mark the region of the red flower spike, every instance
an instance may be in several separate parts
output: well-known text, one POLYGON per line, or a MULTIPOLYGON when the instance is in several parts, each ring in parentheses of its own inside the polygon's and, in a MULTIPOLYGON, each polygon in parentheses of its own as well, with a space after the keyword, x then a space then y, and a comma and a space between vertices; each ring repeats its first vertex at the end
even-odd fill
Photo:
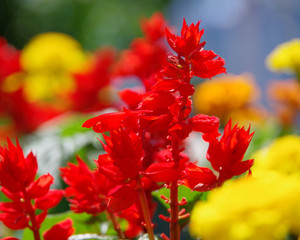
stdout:
POLYGON ((116 75, 126 76, 133 75, 137 76, 141 79, 149 78, 153 74, 160 70, 161 66, 165 59, 166 55, 166 51, 164 47, 160 41, 153 42, 147 39, 143 38, 138 38, 133 40, 131 44, 131 48, 123 51, 120 55, 119 61, 116 65, 115 69, 116 75))
POLYGON ((250 127, 245 131, 244 127, 240 128, 236 125, 231 129, 231 120, 226 124, 223 135, 220 140, 216 139, 210 142, 207 153, 207 158, 211 163, 213 168, 220 173, 218 180, 220 184, 226 180, 250 170, 251 166, 252 166, 254 161, 250 160, 242 161, 245 153, 253 136, 254 132, 250 134, 250 127))
POLYGON ((159 39, 163 37, 165 34, 165 29, 166 23, 164 18, 162 14, 158 12, 157 12, 153 14, 150 19, 142 20, 141 25, 141 27, 147 39, 148 39, 152 42, 154 42, 159 39))
POLYGON ((69 237, 73 234, 75 230, 72 226, 72 220, 68 218, 67 219, 63 221, 58 223, 53 226, 48 230, 43 233, 43 236, 44 240, 54 240, 52 239, 59 240, 68 240, 69 237))
POLYGON ((7 138, 8 148, 4 147, 4 148, 0 146, 0 182, 2 186, 11 192, 18 192, 24 189, 29 186, 29 184, 33 182, 37 169, 37 162, 35 156, 31 153, 25 158, 21 147, 17 140, 16 146, 14 146, 10 139, 7 138))
POLYGON ((103 49, 97 50, 95 54, 91 58, 89 66, 86 71, 74 74, 75 86, 74 92, 72 92, 70 96, 72 107, 71 105, 72 110, 75 110, 83 112, 89 112, 98 111, 105 108, 111 106, 113 102, 113 98, 106 93, 110 88, 111 75, 110 71, 113 64, 115 60, 115 51, 109 48, 103 49))
POLYGON ((8 148, 4 147, 0 147, 0 179, 2 186, 1 191, 13 202, 0 203, 0 220, 8 227, 15 230, 29 228, 36 234, 41 224, 45 219, 47 212, 46 210, 57 205, 63 196, 63 190, 49 190, 50 186, 53 182, 53 177, 49 174, 45 174, 34 181, 35 176, 37 169, 37 162, 35 156, 31 153, 26 157, 24 157, 23 151, 17 140, 16 146, 15 147, 8 138, 8 148), (36 208, 43 210, 40 214, 36 215, 36 208))
POLYGON ((141 139, 135 132, 123 130, 120 129, 119 131, 110 131, 110 137, 104 135, 105 137, 106 145, 103 144, 105 150, 113 161, 113 163, 123 174, 127 178, 135 178, 139 172, 144 154, 142 143, 141 139))
POLYGON ((193 117, 188 120, 189 124, 192 126, 193 131, 200 132, 203 134, 202 136, 204 140, 208 142, 220 136, 220 134, 218 130, 219 128, 219 120, 218 118, 214 116, 210 116, 202 114, 199 114, 193 117))
POLYGON ((114 162, 108 154, 103 154, 98 156, 98 161, 97 159, 96 164, 100 173, 106 176, 107 178, 116 183, 122 183, 128 179, 124 176, 124 175, 119 168, 114 165, 114 162))
POLYGON ((181 56, 188 57, 194 52, 197 51, 201 50, 201 49, 205 44, 205 42, 201 43, 200 44, 200 40, 204 32, 204 30, 199 31, 199 27, 200 23, 199 21, 195 26, 193 23, 189 26, 188 27, 184 18, 183 22, 183 26, 181 32, 181 36, 177 36, 173 34, 172 35, 166 27, 167 40, 171 48, 177 53, 181 56))
POLYGON ((77 156, 78 165, 68 163, 68 168, 61 168, 61 174, 63 179, 65 183, 69 185, 66 189, 65 194, 72 210, 77 213, 85 212, 94 215, 96 215, 106 210, 107 202, 106 196, 109 190, 112 188, 113 184, 110 180, 101 173, 96 171, 91 171, 85 163, 77 156))

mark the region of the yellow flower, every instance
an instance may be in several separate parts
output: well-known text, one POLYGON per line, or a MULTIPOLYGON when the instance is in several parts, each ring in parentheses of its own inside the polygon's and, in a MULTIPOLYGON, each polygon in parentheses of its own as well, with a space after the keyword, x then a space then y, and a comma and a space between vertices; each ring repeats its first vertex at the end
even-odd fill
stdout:
POLYGON ((266 60, 266 63, 270 70, 274 71, 275 72, 283 72, 292 73, 299 72, 300 70, 300 39, 293 39, 293 40, 281 44, 274 49, 268 56, 266 60))
POLYGON ((209 115, 214 115, 220 118, 222 122, 227 122, 231 118, 235 118, 240 121, 249 120, 262 120, 262 110, 252 104, 259 98, 259 90, 250 74, 244 74, 242 75, 232 75, 223 77, 219 77, 204 82, 198 85, 194 97, 194 107, 197 112, 209 115))
POLYGON ((74 89, 75 85, 74 81, 72 77, 72 73, 80 71, 85 67, 86 55, 78 42, 67 34, 51 32, 53 33, 44 33, 36 36, 26 45, 21 54, 21 63, 24 70, 24 74, 15 74, 6 79, 3 86, 4 90, 9 91, 15 90, 15 86, 22 85, 23 87, 25 97, 28 101, 37 102, 50 102, 58 98, 63 96, 74 89))
POLYGON ((250 177, 238 180, 228 185, 222 187, 211 192, 207 202, 201 202, 197 203, 192 211, 190 229, 192 235, 199 237, 204 240, 284 240, 287 233, 300 234, 300 188, 298 179, 285 177, 279 174, 270 173, 258 178, 250 177))
POLYGON ((256 176, 264 175, 268 171, 274 171, 281 174, 286 175, 292 175, 297 176, 300 180, 300 137, 295 135, 288 135, 277 139, 273 142, 267 147, 260 150, 254 153, 252 157, 255 159, 255 163, 252 169, 253 175, 256 176))

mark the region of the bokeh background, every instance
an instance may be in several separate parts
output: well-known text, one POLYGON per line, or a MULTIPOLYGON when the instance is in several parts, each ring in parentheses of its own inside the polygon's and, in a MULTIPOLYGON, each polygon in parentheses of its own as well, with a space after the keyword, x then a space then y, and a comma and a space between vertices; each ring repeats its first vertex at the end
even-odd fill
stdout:
MULTIPOLYGON (((156 11, 162 11, 171 26, 180 29, 184 17, 188 23, 202 21, 201 26, 206 30, 203 39, 207 42, 206 49, 213 49, 226 60, 226 67, 229 73, 239 74, 250 71, 264 91, 270 80, 290 77, 286 75, 280 75, 270 72, 265 65, 265 57, 279 44, 298 37, 300 32, 300 2, 296 0, 193 0, 186 1, 176 0, 141 0, 137 1, 131 0, 113 0, 109 1, 95 0, 0 0, 0 35, 7 38, 8 42, 20 49, 34 36, 39 33, 53 31, 67 33, 79 41, 86 50, 94 50, 101 46, 109 45, 121 49, 128 47, 132 39, 141 35, 139 20, 143 17, 149 17, 156 11)), ((268 105, 266 98, 262 96, 263 105, 268 105)))

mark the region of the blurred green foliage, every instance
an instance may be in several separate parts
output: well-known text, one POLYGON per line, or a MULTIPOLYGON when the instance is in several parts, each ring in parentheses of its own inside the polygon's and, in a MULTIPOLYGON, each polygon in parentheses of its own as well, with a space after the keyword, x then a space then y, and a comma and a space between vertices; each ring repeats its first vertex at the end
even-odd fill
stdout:
POLYGON ((79 41, 85 49, 94 50, 101 46, 111 45, 119 49, 126 48, 134 37, 141 36, 141 31, 139 25, 139 20, 144 17, 150 17, 154 12, 159 11, 163 12, 170 0, 110 0, 108 1, 102 0, 8 0, 0 0, 0 35, 8 39, 8 42, 20 49, 34 36, 39 33, 51 31, 62 32, 69 34, 79 41))

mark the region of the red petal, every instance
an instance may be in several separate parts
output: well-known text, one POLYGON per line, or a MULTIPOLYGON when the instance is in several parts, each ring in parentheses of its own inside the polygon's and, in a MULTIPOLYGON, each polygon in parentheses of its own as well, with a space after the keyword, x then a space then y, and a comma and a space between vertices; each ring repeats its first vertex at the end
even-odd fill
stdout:
POLYGON ((186 171, 186 185, 192 189, 192 190, 201 191, 208 191, 215 187, 217 182, 217 178, 214 174, 209 168, 201 167, 198 166, 192 163, 189 163, 187 168, 186 171))
POLYGON ((126 113, 124 112, 115 112, 113 113, 109 113, 103 114, 99 116, 92 118, 88 120, 83 123, 82 127, 91 128, 96 132, 102 133, 103 132, 119 128, 121 123, 126 117, 126 113))
POLYGON ((22 213, 10 213, 8 214, 4 213, 0 213, 0 221, 2 221, 4 225, 5 225, 9 228, 14 230, 18 230, 23 229, 27 227, 28 227, 29 218, 22 213))
POLYGON ((50 190, 44 197, 38 198, 35 201, 35 207, 42 210, 46 210, 54 207, 60 202, 64 194, 64 191, 62 190, 50 190))
POLYGON ((43 233, 43 236, 44 240, 68 240, 69 237, 73 234, 75 230, 72 226, 72 220, 68 218, 67 219, 63 221, 58 223, 53 226, 48 230, 43 233))
POLYGON ((119 92, 119 94, 120 98, 127 104, 130 109, 136 109, 138 105, 142 100, 142 95, 140 93, 133 91, 129 89, 125 89, 119 92))
POLYGON ((154 163, 149 166, 145 172, 145 176, 149 177, 152 180, 158 182, 169 182, 177 180, 180 178, 180 174, 179 174, 177 169, 174 167, 174 163, 172 162, 168 162, 170 163, 154 163))
POLYGON ((40 177, 29 186, 28 193, 30 198, 39 198, 44 196, 45 195, 46 195, 50 188, 50 186, 53 182, 53 178, 54 179, 50 174, 45 174, 40 177))
POLYGON ((137 195, 137 193, 135 189, 130 186, 122 186, 118 188, 109 196, 110 198, 108 202, 108 206, 107 206, 110 212, 118 212, 127 208, 131 206, 135 202, 137 195))

